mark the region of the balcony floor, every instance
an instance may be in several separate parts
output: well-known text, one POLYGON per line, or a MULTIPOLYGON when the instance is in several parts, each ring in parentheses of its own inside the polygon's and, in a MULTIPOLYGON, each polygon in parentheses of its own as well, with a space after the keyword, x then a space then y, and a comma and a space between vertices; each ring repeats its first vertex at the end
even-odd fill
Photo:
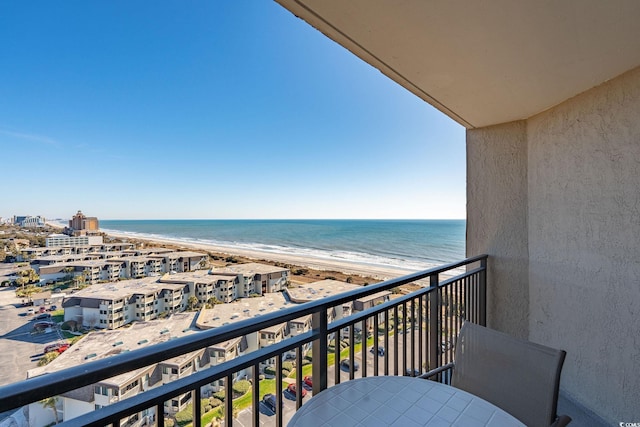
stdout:
POLYGON ((572 420, 569 425, 572 427, 605 427, 610 425, 590 410, 575 402, 561 392, 558 401, 558 414, 571 416, 572 420))

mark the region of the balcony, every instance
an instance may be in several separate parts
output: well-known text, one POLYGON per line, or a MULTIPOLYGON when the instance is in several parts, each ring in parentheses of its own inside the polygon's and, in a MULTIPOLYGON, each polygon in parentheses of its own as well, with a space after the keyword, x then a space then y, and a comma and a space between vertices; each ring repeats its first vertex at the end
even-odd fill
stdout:
MULTIPOLYGON (((310 347, 312 355, 313 395, 329 387, 359 377, 383 375, 415 375, 450 362, 458 330, 465 320, 484 324, 486 316, 486 254, 437 268, 427 270, 264 315, 257 319, 252 318, 169 341, 145 349, 135 350, 6 386, 0 388, 0 412, 8 411, 108 379, 254 333, 264 329, 312 315, 312 328, 306 332, 291 336, 269 346, 245 353, 219 364, 146 391, 133 393, 108 406, 65 421, 67 426, 90 426, 119 425, 139 413, 150 410, 160 414, 165 413, 165 404, 189 394, 192 402, 201 401, 203 387, 222 380, 226 396, 234 395, 232 387, 236 376, 258 378, 262 373, 259 366, 272 358, 275 362, 274 372, 283 372, 283 355, 289 352, 295 353, 294 365, 295 379, 291 374, 289 380, 295 382, 297 391, 302 389, 304 351, 310 347), (328 321, 332 309, 382 291, 394 291, 395 298, 349 316, 328 321), (415 290, 409 293, 402 292, 399 287, 420 281, 421 286, 413 286, 415 290), (339 362, 348 358, 350 368, 346 370, 339 362), (343 336, 344 342, 335 342, 333 338, 343 336), (356 359, 360 362, 361 369, 354 368, 356 359), (377 349, 385 346, 383 356, 377 349)), ((242 412, 250 424, 273 423, 283 426, 303 402, 300 394, 286 401, 285 409, 267 415, 261 405, 261 381, 252 381, 251 406, 242 412)), ((225 405, 224 420, 227 426, 234 425, 234 415, 239 416, 233 405, 225 405)), ((204 425, 201 405, 193 405, 194 426, 204 425)), ((275 388, 278 404, 285 399, 283 382, 275 380, 275 388)), ((157 426, 164 426, 164 417, 157 417, 157 426)))

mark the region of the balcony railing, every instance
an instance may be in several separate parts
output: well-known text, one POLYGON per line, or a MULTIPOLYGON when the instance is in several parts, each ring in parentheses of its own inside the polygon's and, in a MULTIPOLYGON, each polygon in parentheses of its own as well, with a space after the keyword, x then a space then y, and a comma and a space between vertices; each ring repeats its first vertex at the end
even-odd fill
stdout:
MULTIPOLYGON (((128 352, 16 383, 0 387, 0 413, 93 384, 106 379, 247 335, 306 316, 312 315, 312 329, 255 351, 249 352, 168 383, 134 395, 108 406, 63 422, 69 426, 102 426, 110 424, 117 426, 136 414, 151 410, 157 414, 155 421, 158 426, 164 426, 164 403, 191 393, 191 402, 201 402, 201 388, 220 380, 224 380, 225 396, 233 396, 232 382, 241 370, 256 380, 261 375, 260 366, 270 359, 275 359, 275 373, 282 373, 284 353, 295 352, 296 409, 302 405, 303 351, 311 346, 313 386, 313 395, 346 379, 340 373, 348 370, 348 380, 356 377, 354 365, 357 357, 362 364, 356 376, 394 375, 416 375, 450 362, 458 331, 465 320, 485 325, 486 321, 486 254, 455 263, 371 285, 347 292, 172 340, 146 348, 128 352), (382 291, 391 291, 394 297, 365 310, 329 322, 329 315, 339 308, 382 291), (398 287, 416 282, 415 291, 405 293, 398 287)), ((260 409, 260 381, 253 380, 251 389, 252 399, 251 423, 256 427, 265 416, 260 409)), ((233 425, 234 408, 231 404, 224 406, 225 426, 233 425)), ((193 404, 193 425, 201 426, 202 414, 201 404, 193 404)), ((275 380, 276 408, 280 408, 283 397, 282 381, 275 380)), ((283 409, 276 409, 274 421, 277 426, 284 425, 283 409)))

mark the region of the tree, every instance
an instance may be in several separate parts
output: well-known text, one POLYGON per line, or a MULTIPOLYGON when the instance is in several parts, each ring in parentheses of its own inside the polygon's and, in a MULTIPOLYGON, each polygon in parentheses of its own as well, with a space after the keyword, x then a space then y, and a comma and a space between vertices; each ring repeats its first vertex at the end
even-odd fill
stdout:
POLYGON ((99 320, 97 316, 93 315, 89 316, 87 316, 87 318, 85 320, 90 329, 94 329, 99 320))
POLYGON ((57 404, 59 399, 56 395, 55 397, 51 397, 44 399, 40 401, 43 407, 47 408, 51 408, 54 414, 55 424, 59 424, 59 420, 57 410, 57 404))
POLYGON ((188 299, 188 306, 189 310, 194 310, 198 304, 198 298, 194 296, 190 296, 188 299))
POLYGON ((38 366, 44 366, 46 365, 55 359, 60 355, 57 351, 53 351, 45 354, 44 354, 38 362, 38 366))
POLYGON ((84 275, 82 274, 78 274, 80 275, 75 275, 73 278, 74 285, 78 288, 84 286, 86 279, 84 275))

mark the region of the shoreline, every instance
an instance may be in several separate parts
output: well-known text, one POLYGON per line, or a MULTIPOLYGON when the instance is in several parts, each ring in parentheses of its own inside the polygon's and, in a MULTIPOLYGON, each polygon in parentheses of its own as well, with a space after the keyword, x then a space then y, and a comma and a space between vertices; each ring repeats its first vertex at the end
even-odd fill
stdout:
POLYGON ((300 267, 321 271, 342 273, 346 275, 354 275, 373 278, 381 281, 406 275, 418 271, 393 267, 369 265, 346 260, 330 260, 300 255, 285 254, 216 245, 207 243, 194 243, 175 239, 147 238, 110 231, 105 235, 122 240, 144 242, 153 246, 159 246, 164 245, 199 251, 212 252, 225 255, 236 256, 256 261, 265 261, 290 264, 300 267))
MULTIPOLYGON (((415 269, 369 264, 342 259, 328 259, 306 255, 286 254, 260 250, 218 245, 210 243, 198 243, 190 241, 157 237, 133 236, 129 234, 112 230, 106 231, 100 230, 107 237, 129 242, 143 243, 148 246, 168 247, 187 250, 203 251, 210 255, 238 257, 251 261, 284 264, 299 268, 314 270, 307 275, 307 279, 319 276, 318 272, 331 273, 337 273, 345 276, 344 279, 349 276, 354 276, 364 279, 357 282, 370 283, 365 279, 373 279, 379 281, 383 281, 400 277, 422 270, 415 269)), ((58 229, 63 229, 62 224, 47 222, 47 224, 58 229)), ((443 279, 456 275, 451 273, 442 275, 443 279)), ((420 282, 428 282, 428 279, 424 279, 420 282)), ((299 280, 304 283, 309 280, 299 280)), ((302 276, 293 276, 298 279, 302 276)))

